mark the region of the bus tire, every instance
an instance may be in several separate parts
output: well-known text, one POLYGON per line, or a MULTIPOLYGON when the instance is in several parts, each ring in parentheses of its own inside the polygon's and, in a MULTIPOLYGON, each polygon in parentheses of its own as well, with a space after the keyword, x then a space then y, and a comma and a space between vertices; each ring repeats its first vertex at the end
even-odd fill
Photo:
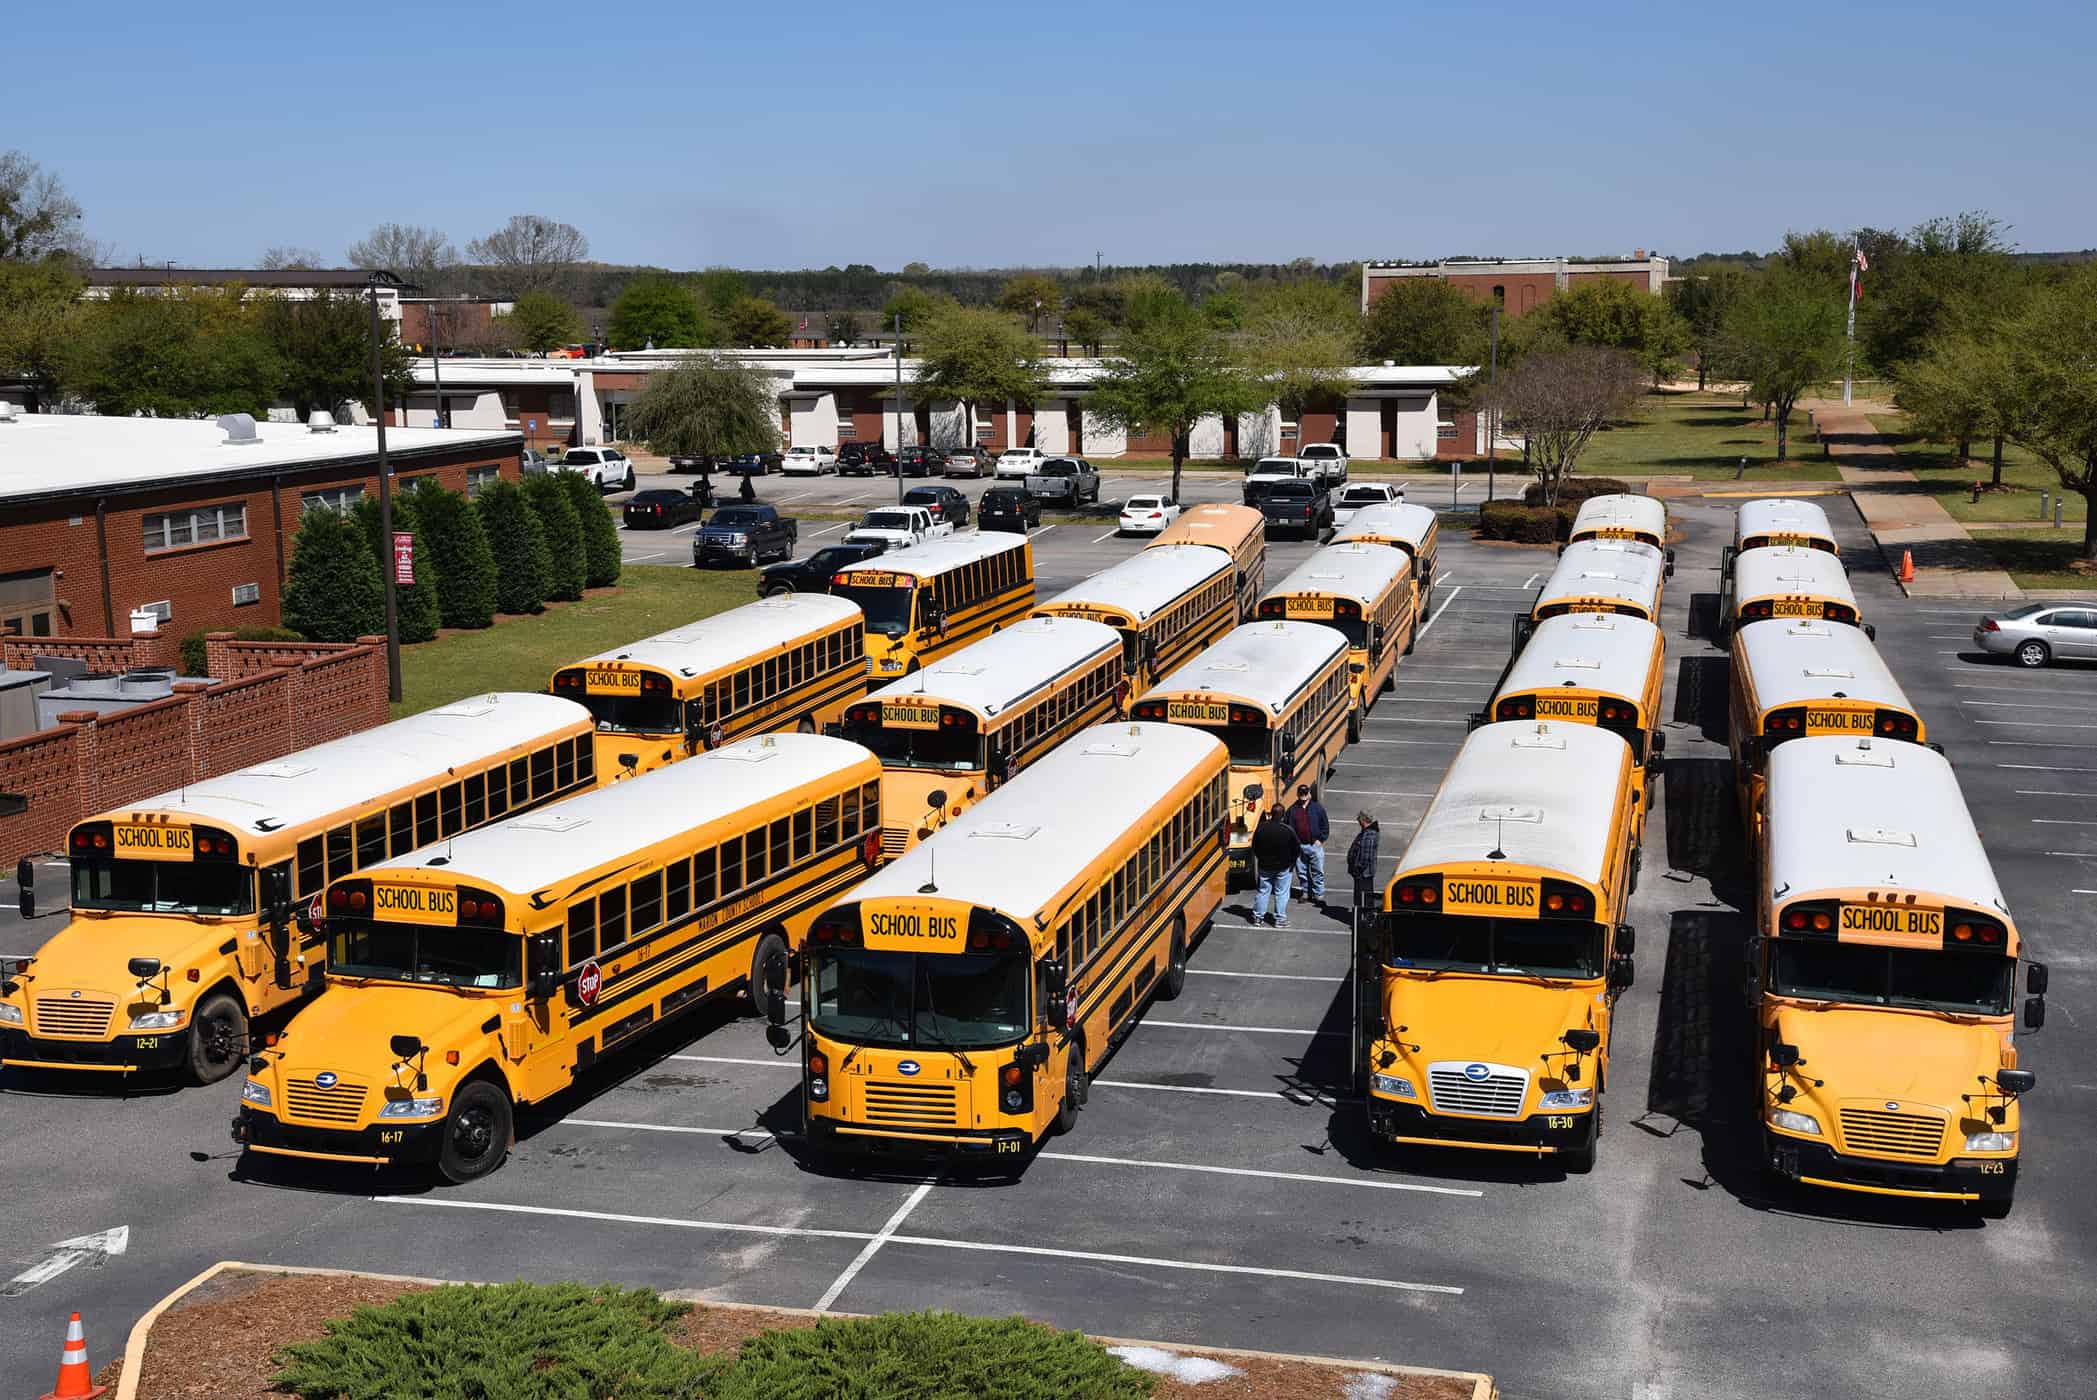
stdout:
POLYGON ((1177 999, 1184 990, 1187 974, 1188 953, 1183 916, 1176 916, 1169 949, 1167 967, 1158 992, 1158 1000, 1169 1001, 1177 999))
POLYGON ((1082 1038, 1074 1036, 1069 1039, 1063 1100, 1051 1125, 1052 1134, 1058 1136, 1066 1135, 1073 1129, 1086 1094, 1087 1080, 1084 1064, 1084 1044, 1082 1038))
POLYGON ((784 959, 789 955, 785 939, 776 931, 768 931, 757 939, 746 983, 746 990, 752 1014, 763 1015, 762 992, 764 970, 773 957, 784 959))
POLYGON ((464 1184, 492 1172, 505 1160, 512 1135, 513 1115, 509 1096, 497 1085, 483 1078, 470 1081, 456 1093, 445 1122, 438 1161, 440 1173, 453 1184, 464 1184))
POLYGON ((1363 723, 1361 707, 1357 706, 1350 710, 1347 722, 1347 742, 1351 745, 1359 742, 1362 733, 1363 723))
POLYGON ((1559 1153, 1563 1170, 1569 1175, 1585 1175, 1590 1173, 1595 1165, 1601 1126, 1602 1108, 1598 1090, 1596 1105, 1593 1114, 1593 1132, 1586 1143, 1580 1147, 1559 1153))
POLYGON ((192 1019, 188 1040, 187 1067, 191 1078, 199 1085, 214 1083, 227 1077, 240 1067, 246 1057, 248 1042, 248 1022, 239 1001, 227 992, 219 991, 209 995, 201 1001, 192 1019))

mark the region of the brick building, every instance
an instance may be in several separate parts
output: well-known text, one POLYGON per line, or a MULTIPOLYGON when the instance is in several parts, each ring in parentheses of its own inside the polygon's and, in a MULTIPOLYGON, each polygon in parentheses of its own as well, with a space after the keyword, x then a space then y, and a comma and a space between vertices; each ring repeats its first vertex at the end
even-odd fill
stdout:
POLYGON ((1482 302, 1498 302, 1508 317, 1520 316, 1532 310, 1556 292, 1581 285, 1617 281, 1659 296, 1669 276, 1669 259, 1639 251, 1629 258, 1450 259, 1428 263, 1364 263, 1361 305, 1364 312, 1384 290, 1402 278, 1431 277, 1445 281, 1482 302))
MULTIPOLYGON (((0 636, 122 636, 152 630, 176 638, 197 631, 279 623, 283 579, 302 511, 322 505, 341 506, 377 489, 375 429, 357 426, 316 432, 304 424, 258 423, 253 441, 234 442, 216 422, 13 413, 0 421, 0 636)), ((514 432, 388 429, 388 450, 396 487, 426 477, 468 493, 498 476, 515 481, 520 475, 521 438, 514 432)))

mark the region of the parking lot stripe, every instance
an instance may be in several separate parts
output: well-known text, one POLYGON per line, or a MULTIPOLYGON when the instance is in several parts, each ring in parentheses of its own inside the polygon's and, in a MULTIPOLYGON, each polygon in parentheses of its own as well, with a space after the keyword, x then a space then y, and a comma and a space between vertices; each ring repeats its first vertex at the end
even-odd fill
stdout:
POLYGON ((2035 795, 2090 799, 2097 799, 2097 793, 2080 793, 2061 790, 2015 790, 2016 795, 2035 795))
POLYGON ((1138 1028, 1165 1028, 1202 1031, 1340 1038, 1344 1033, 1336 1031, 1256 1026, 1241 1026, 1205 1023, 1193 1023, 1145 1017, 1135 1023, 1138 1028))
POLYGON ((1342 983, 1349 979, 1343 976, 1322 976, 1302 974, 1286 974, 1199 969, 1189 967, 1187 971, 1188 975, 1213 976, 1262 980, 1289 980, 1322 983, 1342 983))
POLYGON ((1465 585, 1460 585, 1454 588, 1426 624, 1422 625, 1417 635, 1423 637, 1431 630, 1434 624, 1463 591, 1465 585))
POLYGON ((727 1064, 787 1069, 800 1073, 799 1061, 786 1057, 770 1060, 740 1057, 715 1056, 685 1053, 677 1053, 665 1057, 674 1060, 695 1062, 727 1064))
MULTIPOLYGON (((2065 729, 2076 730, 2097 729, 2097 724, 2077 724, 2012 720, 1996 720, 1976 719, 1969 722, 1979 725, 2010 727, 2029 727, 2045 729, 2065 729)), ((1974 702, 1960 702, 1969 704, 1974 702)))
POLYGON ((1218 923, 1210 925, 1210 931, 1246 932, 1267 934, 1296 933, 1303 933, 1333 936, 1350 936, 1349 931, 1342 929, 1324 929, 1284 925, 1279 927, 1244 925, 1231 925, 1218 923))
POLYGON ((1465 1291, 1462 1287, 1243 1265, 1239 1265, 988 1242, 896 1235, 888 1243, 991 1253, 1008 1253, 1120 1265, 1317 1282, 1400 1291, 1426 1292, 1460 1297, 1465 1291))
POLYGON ((551 1125, 610 1129, 730 1138, 748 1138, 776 1139, 777 1135, 768 1130, 757 1128, 730 1129, 650 1123, 633 1121, 567 1117, 549 1117, 538 1121, 551 1125))
POLYGON ((2097 858, 2097 852, 2059 851, 2049 851, 2041 853, 2050 857, 2062 857, 2080 859, 2088 859, 2097 858))
MULTIPOLYGON (((1404 685, 1460 686, 1474 689, 1483 686, 1490 687, 1490 682, 1470 680, 1438 680, 1426 678, 1416 678, 1408 674, 1406 670, 1400 670, 1398 674, 1399 684, 1404 685)), ((1479 668, 1483 669, 1499 669, 1497 668, 1479 668)))
POLYGON ((1316 1089, 1295 1090, 1279 1089, 1254 1090, 1187 1085, 1177 1085, 1127 1081, 1093 1080, 1092 1088, 1126 1089, 1263 1099, 1279 1097, 1300 1107, 1310 1103, 1329 1104, 1359 1103, 1358 1099, 1336 1099, 1316 1089), (1309 1096, 1292 1098, 1292 1094, 1309 1096))
MULTIPOLYGON (((1470 722, 1466 719, 1446 719, 1392 715, 1387 715, 1370 720, 1371 724, 1412 724, 1417 725, 1464 726, 1470 722)), ((1443 702, 1468 704, 1474 702, 1466 700, 1457 700, 1443 702)))
MULTIPOLYGON (((1366 737, 1356 742, 1363 744, 1410 745, 1422 745, 1446 747, 1446 741, 1401 739, 1371 738, 1366 737)), ((1446 721, 1445 723, 1463 724, 1468 721, 1446 721)))
POLYGON ((2088 707, 2087 698, 2081 704, 2046 704, 2026 702, 2002 702, 1965 699, 1961 698, 1956 702, 1963 706, 1979 708, 2026 708, 2078 712, 2085 711, 2088 707))
POLYGON ((417 1196, 373 1196, 365 1198, 373 1203, 394 1206, 416 1206, 533 1215, 613 1223, 773 1236, 868 1241, 875 1237, 869 1231, 717 1221, 627 1214, 562 1207, 417 1196))
POLYGON ((1324 790, 1329 794, 1358 795, 1388 797, 1406 799, 1427 799, 1433 797, 1432 793, 1380 790, 1355 789, 1335 786, 1329 786, 1324 790))
POLYGON ((1039 1159, 1098 1165, 1137 1167, 1276 1180, 1479 1198, 1484 1194, 1482 1190, 1430 1184, 1328 1176, 1205 1164, 1165 1162, 1044 1150, 1036 1154, 1039 1159))
POLYGON ((811 533, 811 538, 819 537, 823 535, 847 528, 846 524, 842 522, 811 533))
MULTIPOLYGON (((2074 767, 2051 765, 1998 763, 1992 766, 2008 770, 2065 772, 2074 773, 2097 774, 2097 768, 2074 767)), ((1992 743, 1999 743, 2004 741, 1988 741, 1992 743)))
POLYGON ((1094 538, 1091 542, 1096 543, 1101 542, 1114 537, 1119 533, 1118 529, 1107 532, 1094 538))
POLYGON ((826 1312, 844 1290, 885 1243, 889 1241, 903 1222, 931 1191, 936 1181, 928 1180, 918 1186, 832 1283, 815 1305, 814 1312, 826 1312))
POLYGON ((2097 821, 2060 819, 2048 819, 2041 818, 2030 820, 2035 824, 2046 824, 2084 826, 2097 826, 2097 821))

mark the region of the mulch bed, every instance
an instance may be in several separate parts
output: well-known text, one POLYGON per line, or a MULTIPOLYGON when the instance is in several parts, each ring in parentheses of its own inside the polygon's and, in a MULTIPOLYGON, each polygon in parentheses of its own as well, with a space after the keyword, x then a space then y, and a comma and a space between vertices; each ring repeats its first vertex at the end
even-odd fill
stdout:
MULTIPOLYGON (((270 1387, 273 1352, 287 1343, 321 1337, 325 1319, 345 1316, 361 1305, 381 1305, 422 1285, 372 1278, 228 1271, 192 1293, 158 1319, 146 1348, 138 1400, 281 1400, 270 1387)), ((1349 1390, 1364 1374, 1358 1368, 1207 1353, 1187 1348, 1172 1348, 1179 1356, 1214 1356, 1242 1374, 1196 1385, 1165 1378, 1156 1391, 1161 1400, 1298 1400, 1366 1394, 1385 1400, 1472 1400, 1472 1383, 1451 1378, 1394 1376, 1394 1389, 1349 1390)), ((760 1331, 813 1325, 807 1315, 696 1304, 671 1329, 677 1342, 707 1352, 731 1352, 760 1331)), ((103 1367, 96 1382, 114 1387, 123 1368, 120 1358, 103 1367)))

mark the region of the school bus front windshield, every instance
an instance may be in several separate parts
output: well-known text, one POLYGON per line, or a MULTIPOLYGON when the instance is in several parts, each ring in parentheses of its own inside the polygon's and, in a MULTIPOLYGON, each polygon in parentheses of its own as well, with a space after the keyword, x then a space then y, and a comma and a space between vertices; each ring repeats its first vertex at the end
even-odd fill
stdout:
POLYGON ((627 672, 637 681, 657 681, 658 685, 641 692, 625 691, 607 693, 599 690, 594 682, 580 699, 590 711, 600 733, 663 734, 681 731, 684 725, 682 704, 670 690, 666 679, 641 673, 627 672))
POLYGON ((1606 939, 1600 924, 1409 913, 1388 918, 1387 957, 1391 968, 1431 972, 1450 972, 1566 980, 1591 980, 1603 976, 1606 939))
POLYGON ((844 575, 850 582, 834 583, 830 590, 832 595, 854 603, 862 610, 868 632, 891 638, 901 638, 912 627, 912 604, 916 595, 915 578, 909 575, 859 573, 844 575))
POLYGON ((328 942, 328 975, 335 980, 377 980, 481 989, 505 989, 521 987, 522 939, 508 931, 428 926, 409 923, 370 922, 335 925, 328 942))
POLYGON ((1899 1007, 1953 1015, 2008 1016, 2012 1009, 2016 960, 1993 952, 1905 948, 1867 944, 1779 938, 1771 945, 1770 990, 1776 995, 1804 1000, 1875 1007, 1899 1007))
POLYGON ((216 864, 76 856, 72 864, 72 908, 77 911, 225 916, 249 915, 256 911, 255 871, 232 863, 216 864))
POLYGON ((849 710, 841 736, 872 751, 886 768, 933 769, 945 771, 966 771, 983 767, 982 740, 974 716, 951 707, 925 712, 956 721, 919 727, 856 718, 876 707, 870 702, 849 710))
POLYGON ((817 1033, 845 1042, 890 1048, 983 1049, 1012 1044, 1032 1033, 1030 959, 1023 953, 936 952, 928 953, 818 947, 811 958, 811 1020, 817 1033))
MULTIPOLYGON (((1173 721, 1208 734, 1225 744, 1232 765, 1267 765, 1273 760, 1273 732, 1265 723, 1258 720, 1231 722, 1199 722, 1183 718, 1175 712, 1172 717, 1173 721)), ((1142 717, 1150 717, 1150 709, 1139 711, 1142 717)), ((1175 711, 1186 707, 1172 706, 1175 711)))

